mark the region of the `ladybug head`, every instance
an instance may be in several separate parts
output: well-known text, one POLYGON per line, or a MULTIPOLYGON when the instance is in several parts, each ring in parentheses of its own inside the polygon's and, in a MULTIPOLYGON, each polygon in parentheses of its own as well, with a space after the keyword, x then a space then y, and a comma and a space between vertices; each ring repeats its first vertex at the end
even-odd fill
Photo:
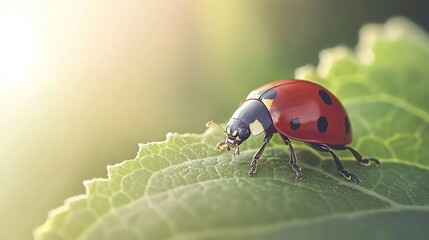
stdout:
POLYGON ((240 153, 239 149, 239 145, 249 137, 251 133, 249 128, 246 124, 239 120, 233 118, 227 123, 226 127, 226 131, 218 124, 212 121, 207 122, 207 126, 210 126, 214 124, 218 126, 221 130, 222 129, 226 136, 226 140, 221 140, 217 145, 217 149, 221 150, 225 149, 229 151, 234 148, 234 155, 239 155, 240 153))

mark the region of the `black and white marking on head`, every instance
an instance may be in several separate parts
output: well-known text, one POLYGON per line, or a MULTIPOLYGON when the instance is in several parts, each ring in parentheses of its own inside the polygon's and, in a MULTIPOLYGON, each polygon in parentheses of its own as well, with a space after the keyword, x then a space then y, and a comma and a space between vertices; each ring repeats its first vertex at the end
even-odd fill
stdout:
POLYGON ((345 130, 346 134, 349 134, 350 130, 350 124, 347 114, 345 117, 345 130))
POLYGON ((332 100, 328 93, 324 90, 322 89, 318 91, 318 93, 322 100, 325 104, 330 105, 332 104, 332 100))
POLYGON ((300 119, 297 117, 293 118, 290 121, 290 128, 293 130, 297 130, 300 126, 300 119))
POLYGON ((325 116, 321 116, 317 121, 318 132, 319 131, 321 133, 325 133, 327 130, 328 126, 328 122, 325 116))

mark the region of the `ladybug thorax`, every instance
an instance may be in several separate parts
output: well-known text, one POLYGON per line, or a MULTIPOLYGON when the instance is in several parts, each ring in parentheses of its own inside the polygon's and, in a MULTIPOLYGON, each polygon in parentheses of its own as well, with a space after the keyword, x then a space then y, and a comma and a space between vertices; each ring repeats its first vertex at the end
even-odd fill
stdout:
POLYGON ((231 118, 227 125, 227 131, 228 135, 233 135, 235 129, 238 133, 240 128, 247 127, 252 135, 258 135, 268 129, 272 126, 272 121, 268 110, 264 104, 260 100, 254 99, 245 100, 241 105, 235 112, 231 118), (230 134, 228 131, 228 127, 232 128, 231 129, 230 134))

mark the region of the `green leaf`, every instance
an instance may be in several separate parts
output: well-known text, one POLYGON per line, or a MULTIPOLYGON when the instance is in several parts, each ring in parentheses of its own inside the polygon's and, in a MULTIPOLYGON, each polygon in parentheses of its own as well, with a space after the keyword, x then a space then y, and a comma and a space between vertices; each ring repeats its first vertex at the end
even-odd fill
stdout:
POLYGON ((302 167, 303 179, 296 182, 294 173, 289 164, 289 150, 277 137, 270 143, 261 159, 257 174, 250 178, 247 173, 249 160, 261 144, 261 137, 249 139, 242 146, 241 156, 235 158, 229 152, 216 152, 215 145, 224 136, 216 129, 209 129, 202 135, 186 134, 169 134, 165 142, 142 144, 136 158, 108 167, 108 179, 96 179, 85 182, 86 194, 68 199, 63 206, 50 212, 47 221, 33 232, 36 239, 280 239, 385 239, 426 238, 429 234, 427 223, 429 219, 429 140, 429 69, 429 42, 427 34, 412 23, 402 18, 393 18, 384 25, 367 25, 362 29, 360 42, 356 54, 343 46, 322 51, 320 64, 316 67, 306 66, 297 70, 297 77, 315 81, 327 87, 342 100, 350 116, 354 133, 353 147, 360 151, 363 155, 377 157, 383 162, 381 167, 364 167, 357 164, 348 152, 337 151, 347 169, 362 178, 362 185, 357 185, 344 179, 337 171, 330 155, 314 151, 301 143, 294 141, 299 163, 302 167))

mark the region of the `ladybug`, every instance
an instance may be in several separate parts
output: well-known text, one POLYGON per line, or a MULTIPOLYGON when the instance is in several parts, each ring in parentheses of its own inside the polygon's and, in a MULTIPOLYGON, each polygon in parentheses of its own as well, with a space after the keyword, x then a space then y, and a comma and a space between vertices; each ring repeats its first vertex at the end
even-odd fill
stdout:
POLYGON ((302 141, 311 147, 319 151, 330 153, 335 162, 337 169, 346 180, 352 180, 358 184, 362 183, 359 178, 345 169, 333 150, 349 150, 359 164, 369 166, 371 161, 380 166, 380 161, 374 158, 364 158, 355 150, 348 145, 352 140, 352 129, 347 113, 339 100, 327 89, 315 83, 306 80, 290 79, 269 83, 251 92, 232 116, 226 126, 226 130, 214 121, 209 121, 206 126, 216 125, 225 132, 226 138, 216 145, 219 150, 227 149, 229 151, 233 149, 233 155, 239 155, 239 145, 251 136, 255 136, 264 133, 263 144, 254 155, 250 165, 248 173, 252 176, 256 173, 259 159, 268 143, 274 134, 278 132, 290 151, 290 163, 298 181, 302 178, 301 168, 298 164, 296 155, 290 139, 302 141))

